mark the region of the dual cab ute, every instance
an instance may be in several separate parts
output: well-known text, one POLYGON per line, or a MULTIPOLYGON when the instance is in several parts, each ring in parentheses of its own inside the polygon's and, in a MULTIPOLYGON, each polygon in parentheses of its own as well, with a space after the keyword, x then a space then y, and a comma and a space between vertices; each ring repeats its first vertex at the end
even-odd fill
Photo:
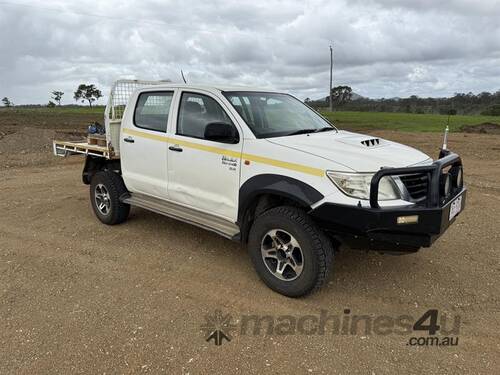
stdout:
POLYGON ((121 80, 111 90, 105 113, 105 145, 54 141, 55 155, 86 154, 83 182, 90 185, 90 199, 95 214, 104 224, 119 224, 126 220, 131 206, 137 206, 208 229, 228 238, 247 244, 251 259, 261 279, 272 289, 287 296, 302 296, 320 287, 327 279, 337 247, 342 243, 351 247, 389 252, 406 253, 430 246, 443 233, 464 208, 466 195, 460 156, 443 149, 437 161, 415 149, 383 139, 339 130, 319 114, 291 95, 259 89, 204 86, 121 80))

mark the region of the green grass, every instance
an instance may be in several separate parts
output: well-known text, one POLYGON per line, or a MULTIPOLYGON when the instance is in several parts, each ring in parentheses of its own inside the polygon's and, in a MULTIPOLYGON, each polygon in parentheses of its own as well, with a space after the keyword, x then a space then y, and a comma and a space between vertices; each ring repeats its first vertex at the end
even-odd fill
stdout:
MULTIPOLYGON (((397 113, 369 112, 357 112, 343 111, 335 112, 321 111, 321 113, 340 128, 348 130, 370 130, 383 129, 414 132, 442 132, 447 124, 448 115, 440 115, 397 113)), ((52 108, 42 107, 38 108, 28 107, 18 107, 8 108, 0 107, 0 118, 28 119, 20 122, 25 124, 49 121, 52 117, 62 121, 74 119, 69 123, 77 123, 79 119, 82 124, 95 120, 102 121, 105 106, 97 106, 90 108, 86 106, 64 106, 52 108)), ((463 125, 477 125, 485 122, 500 124, 500 116, 465 116, 458 115, 450 117, 450 131, 459 131, 463 125)))
MULTIPOLYGON (((322 114, 335 124, 344 129, 382 129, 415 132, 442 132, 447 125, 448 115, 415 114, 401 113, 365 112, 335 112, 321 111, 322 114)), ((500 116, 467 116, 457 115, 455 116, 450 116, 450 131, 460 131, 461 127, 465 125, 476 125, 487 122, 500 124, 500 116)))
POLYGON ((81 106, 66 106, 52 108, 42 107, 16 107, 10 108, 0 108, 0 126, 11 126, 20 127, 24 126, 48 129, 85 129, 91 123, 97 121, 103 124, 104 118, 104 106, 90 108, 81 106))
POLYGON ((105 106, 99 105, 101 106, 94 106, 91 108, 88 106, 64 106, 51 108, 45 107, 27 107, 19 106, 8 108, 0 107, 0 113, 9 113, 26 114, 55 115, 74 114, 74 115, 81 114, 87 115, 90 114, 104 114, 105 106))

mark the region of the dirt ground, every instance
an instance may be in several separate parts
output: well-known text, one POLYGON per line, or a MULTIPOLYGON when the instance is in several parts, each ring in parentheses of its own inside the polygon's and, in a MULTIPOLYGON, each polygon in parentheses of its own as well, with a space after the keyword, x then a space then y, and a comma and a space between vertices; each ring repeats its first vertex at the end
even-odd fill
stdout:
POLYGON ((499 124, 491 123, 481 123, 483 124, 473 125, 462 126, 462 131, 468 133, 494 134, 499 135, 500 133, 500 126, 499 124))
MULTIPOLYGON (((323 290, 306 298, 290 299, 274 293, 260 282, 243 247, 204 230, 140 209, 133 209, 127 223, 113 227, 101 225, 90 210, 88 187, 81 184, 82 158, 58 159, 52 156, 50 142, 56 130, 42 124, 30 128, 0 119, 0 353, 0 374, 65 373, 143 373, 192 374, 218 373, 267 374, 285 373, 328 374, 444 373, 500 374, 500 288, 499 284, 500 136, 479 134, 450 134, 449 145, 463 156, 469 193, 467 207, 447 233, 431 248, 406 256, 393 256, 345 250, 336 255, 331 280, 323 290), (436 309, 450 318, 460 317, 459 343, 454 347, 408 346, 411 336, 426 336, 425 332, 406 334, 365 334, 362 330, 353 334, 278 334, 243 334, 237 329, 219 346, 207 341, 202 326, 216 310, 230 315, 232 323, 238 325, 246 315, 292 316, 319 315, 322 310, 335 315, 345 315, 344 309, 350 309, 350 315, 389 316, 409 315, 417 320, 428 309, 436 309)), ((384 132, 374 134, 418 147, 435 156, 441 137, 437 134, 384 132)))

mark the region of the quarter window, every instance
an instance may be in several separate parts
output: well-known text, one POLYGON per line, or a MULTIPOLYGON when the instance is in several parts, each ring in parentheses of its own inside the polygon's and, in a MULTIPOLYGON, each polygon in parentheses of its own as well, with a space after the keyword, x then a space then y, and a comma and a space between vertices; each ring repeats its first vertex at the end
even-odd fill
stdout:
POLYGON ((138 127, 155 131, 166 132, 171 103, 172 102, 173 92, 147 92, 140 94, 138 99, 134 115, 134 124, 138 127))

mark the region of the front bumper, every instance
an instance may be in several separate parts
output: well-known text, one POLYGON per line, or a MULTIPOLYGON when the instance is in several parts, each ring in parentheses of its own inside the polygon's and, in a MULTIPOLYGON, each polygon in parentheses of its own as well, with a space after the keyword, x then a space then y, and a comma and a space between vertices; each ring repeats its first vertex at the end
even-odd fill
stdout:
MULTIPOLYGON (((451 200, 442 207, 432 208, 399 208, 381 209, 365 208, 327 203, 320 206, 311 212, 312 217, 322 228, 339 236, 349 247, 385 251, 410 252, 415 251, 422 247, 429 247, 436 239, 440 237, 455 220, 456 216, 450 221, 449 217, 451 204, 455 200, 451 200), (412 216, 418 214, 418 224, 397 224, 397 218, 403 216, 412 216)), ((462 196, 461 211, 464 210, 467 192, 464 187, 456 197, 462 196)))
POLYGON ((372 181, 370 207, 352 206, 329 203, 325 203, 312 210, 310 214, 320 227, 331 233, 352 248, 358 248, 392 252, 413 252, 422 247, 428 247, 442 235, 455 220, 458 214, 450 220, 450 212, 452 204, 460 199, 461 203, 459 214, 463 211, 466 201, 467 189, 462 186, 456 186, 448 196, 444 197, 440 196, 440 185, 439 181, 445 168, 461 168, 462 164, 458 155, 448 152, 430 166, 403 168, 391 168, 383 169, 374 176, 372 181), (380 208, 377 200, 378 192, 378 183, 383 176, 413 173, 429 173, 429 179, 427 199, 423 202, 409 206, 380 208), (403 216, 410 217, 418 216, 417 222, 410 223, 397 219, 403 216))

